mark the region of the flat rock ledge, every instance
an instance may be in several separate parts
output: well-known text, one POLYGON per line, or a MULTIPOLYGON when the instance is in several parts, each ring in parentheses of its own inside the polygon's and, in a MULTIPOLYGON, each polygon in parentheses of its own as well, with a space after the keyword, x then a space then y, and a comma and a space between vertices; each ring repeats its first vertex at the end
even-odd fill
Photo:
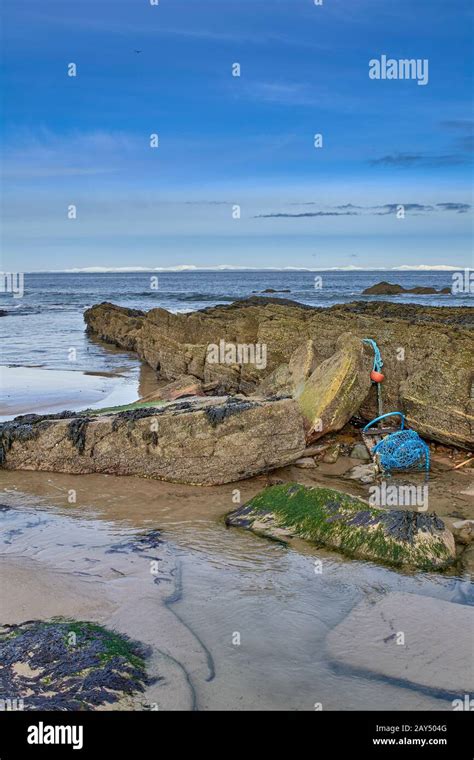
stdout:
POLYGON ((463 705, 465 696, 474 693, 474 670, 471 656, 474 627, 474 607, 410 593, 390 593, 377 601, 365 600, 359 603, 343 621, 329 632, 326 642, 329 659, 335 664, 361 676, 389 679, 393 682, 430 692, 440 697, 448 696, 451 701, 450 709, 460 709, 452 699, 456 699, 463 705))
POLYGON ((266 488, 243 506, 229 514, 226 519, 226 525, 249 529, 257 534, 285 541, 293 537, 299 537, 341 552, 355 558, 426 570, 441 570, 452 564, 456 557, 454 537, 441 520, 434 514, 424 514, 402 510, 388 510, 376 508, 357 498, 333 489, 304 486, 296 483, 287 483, 266 488))
POLYGON ((289 464, 301 456, 305 448, 303 420, 295 402, 290 399, 252 400, 235 397, 209 397, 159 405, 137 404, 122 411, 106 410, 102 411, 66 412, 49 415, 23 415, 0 425, 0 463, 5 469, 34 470, 69 473, 105 473, 117 475, 136 475, 173 482, 200 485, 214 485, 236 481, 289 464))

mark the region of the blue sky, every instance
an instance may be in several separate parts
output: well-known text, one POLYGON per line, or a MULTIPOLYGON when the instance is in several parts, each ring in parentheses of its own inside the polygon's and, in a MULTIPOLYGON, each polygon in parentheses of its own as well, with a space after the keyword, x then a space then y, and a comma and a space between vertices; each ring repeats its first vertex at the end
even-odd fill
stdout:
POLYGON ((4 198, 3 269, 8 271, 92 267, 219 265, 297 267, 435 265, 472 266, 472 67, 472 8, 469 0, 323 0, 322 7, 309 0, 160 0, 156 7, 147 0, 3 0, 4 49, 2 71, 4 94, 4 198), (369 61, 384 54, 391 58, 429 59, 429 81, 425 87, 412 80, 373 80, 368 77, 369 61), (69 77, 66 69, 71 61, 77 65, 77 77, 69 77), (323 148, 314 148, 314 133, 323 134, 323 148), (150 148, 151 133, 159 134, 159 148, 150 148), (77 207, 77 219, 66 218, 71 203, 77 207), (232 64, 240 63, 240 77, 232 77, 232 64), (405 218, 397 218, 397 204, 405 205, 405 218), (233 205, 240 205, 240 219, 233 218, 233 205))

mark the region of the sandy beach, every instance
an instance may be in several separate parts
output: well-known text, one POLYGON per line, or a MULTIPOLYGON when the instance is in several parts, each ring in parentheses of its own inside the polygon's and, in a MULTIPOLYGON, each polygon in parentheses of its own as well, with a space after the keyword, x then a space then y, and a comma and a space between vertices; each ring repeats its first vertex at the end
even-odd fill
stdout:
POLYGON ((0 406, 0 420, 7 420, 19 415, 32 413, 43 414, 58 412, 65 409, 78 410, 89 408, 100 408, 106 406, 117 406, 135 401, 140 397, 157 389, 161 385, 144 364, 140 369, 133 371, 126 367, 123 371, 105 372, 97 372, 57 370, 32 367, 20 367, 0 366, 0 384, 2 391, 0 406))

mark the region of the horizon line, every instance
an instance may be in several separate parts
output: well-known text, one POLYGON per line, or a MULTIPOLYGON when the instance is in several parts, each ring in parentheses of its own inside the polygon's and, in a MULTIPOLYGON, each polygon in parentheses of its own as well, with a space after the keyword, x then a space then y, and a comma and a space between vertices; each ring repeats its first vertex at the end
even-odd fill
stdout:
POLYGON ((195 265, 178 265, 174 267, 143 267, 139 266, 125 267, 107 267, 103 266, 79 267, 64 269, 44 269, 25 271, 24 274, 92 274, 148 272, 177 273, 183 272, 212 271, 246 271, 263 272, 267 271, 284 272, 300 271, 317 272, 339 271, 344 272, 356 271, 365 272, 389 272, 412 271, 424 272, 433 271, 458 271, 470 268, 465 266, 442 265, 421 265, 401 265, 393 267, 360 267, 352 265, 340 267, 297 267, 293 266, 283 267, 249 267, 234 265, 203 266, 195 265))

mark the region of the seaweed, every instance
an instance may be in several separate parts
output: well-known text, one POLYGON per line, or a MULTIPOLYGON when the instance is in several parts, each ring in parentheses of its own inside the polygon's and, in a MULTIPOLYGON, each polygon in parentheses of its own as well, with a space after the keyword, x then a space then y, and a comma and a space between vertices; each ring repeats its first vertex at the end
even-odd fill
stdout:
POLYGON ((136 535, 129 540, 111 546, 105 553, 141 553, 154 549, 163 544, 163 540, 161 538, 161 531, 157 529, 152 529, 136 535))
POLYGON ((207 407, 204 410, 206 416, 212 427, 215 427, 231 416, 255 407, 259 405, 255 402, 242 400, 241 399, 229 398, 225 403, 207 407))
POLYGON ((68 437, 71 442, 77 449, 80 454, 83 454, 85 448, 87 427, 90 420, 88 417, 80 417, 82 416, 72 419, 68 426, 68 437))
POLYGON ((88 710, 105 703, 115 703, 125 694, 129 695, 144 691, 146 685, 152 682, 146 672, 145 661, 151 654, 150 648, 121 634, 91 622, 55 618, 49 621, 30 621, 17 625, 4 626, 0 631, 0 659, 3 665, 2 690, 13 698, 23 699, 28 710, 88 710), (19 664, 24 665, 21 673, 18 668, 19 664))

